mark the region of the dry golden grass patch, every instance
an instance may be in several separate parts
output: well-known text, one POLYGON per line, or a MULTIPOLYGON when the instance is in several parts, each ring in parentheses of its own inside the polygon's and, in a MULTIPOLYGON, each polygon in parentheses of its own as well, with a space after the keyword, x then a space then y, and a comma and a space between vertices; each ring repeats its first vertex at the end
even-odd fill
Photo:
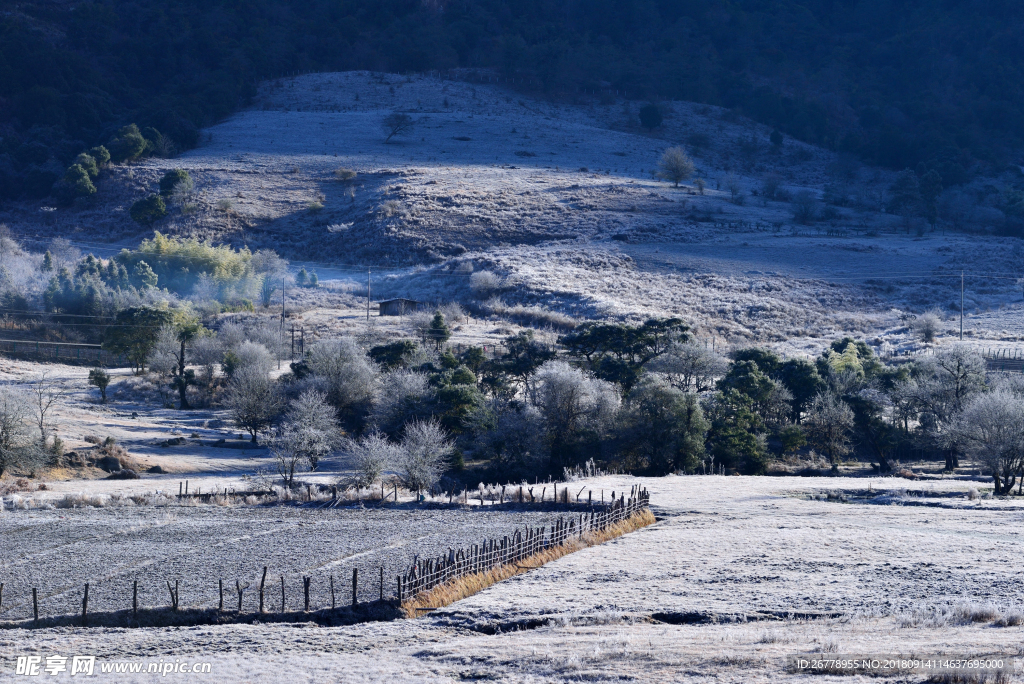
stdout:
POLYGON ((656 520, 650 510, 645 509, 604 530, 585 533, 581 538, 573 538, 558 546, 543 550, 516 563, 511 563, 483 572, 462 576, 417 595, 401 604, 401 612, 408 617, 415 617, 431 610, 447 606, 472 595, 496 583, 540 567, 547 563, 580 550, 597 545, 653 524, 656 520))

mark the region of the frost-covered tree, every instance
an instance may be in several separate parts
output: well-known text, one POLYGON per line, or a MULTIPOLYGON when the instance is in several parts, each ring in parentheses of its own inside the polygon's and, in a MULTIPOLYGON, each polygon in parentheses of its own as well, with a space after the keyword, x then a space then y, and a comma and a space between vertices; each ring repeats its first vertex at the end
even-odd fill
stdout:
POLYGON ((924 342, 931 343, 935 341, 935 337, 941 327, 941 317, 939 312, 935 311, 928 311, 918 316, 914 321, 914 329, 921 337, 924 342))
MULTIPOLYGON (((919 418, 935 442, 950 445, 941 438, 941 434, 953 416, 961 412, 973 396, 986 389, 986 362, 979 352, 964 345, 956 344, 942 349, 933 356, 918 361, 918 379, 906 389, 913 390, 913 404, 919 412, 919 418)), ((949 447, 946 456, 946 468, 951 471, 959 466, 956 448, 949 447)))
POLYGON ((810 403, 803 425, 804 430, 811 443, 823 451, 832 465, 832 470, 837 470, 840 459, 850 452, 850 432, 854 425, 854 414, 851 408, 831 391, 827 390, 818 394, 810 403))
POLYGON ((612 383, 594 378, 563 361, 548 361, 538 369, 535 378, 534 402, 544 419, 546 439, 548 443, 551 472, 561 473, 562 469, 583 454, 585 443, 600 443, 600 437, 611 425, 620 404, 619 393, 612 383))
POLYGON ((405 486, 418 492, 431 489, 439 480, 445 469, 454 446, 438 421, 432 420, 414 421, 406 425, 400 448, 400 453, 402 476, 405 486))
POLYGON ((728 369, 728 361, 723 357, 704 345, 696 341, 670 343, 666 351, 651 361, 646 368, 650 371, 664 374, 679 390, 701 392, 713 389, 715 380, 725 375, 728 369))
POLYGON ((374 394, 373 402, 367 422, 375 429, 391 435, 397 434, 403 425, 412 419, 423 414, 424 409, 429 410, 429 405, 431 392, 426 375, 405 369, 398 369, 381 376, 379 390, 374 394))
POLYGON ((356 472, 356 485, 363 487, 367 487, 380 480, 384 472, 390 468, 401 465, 403 452, 399 445, 393 443, 382 434, 374 432, 364 436, 358 440, 348 440, 344 447, 350 457, 352 466, 356 472))
POLYGON ((0 477, 13 468, 21 467, 32 455, 29 421, 33 411, 32 404, 28 395, 11 387, 0 387, 0 477))
POLYGON ((950 446, 979 460, 993 476, 995 493, 999 495, 1008 494, 1020 478, 1024 477, 1024 399, 1007 389, 1000 388, 992 392, 976 395, 952 419, 943 437, 950 446))
POLYGON ((326 394, 330 402, 341 412, 361 410, 368 406, 374 394, 379 373, 375 365, 362 350, 354 339, 346 337, 336 340, 323 341, 314 346, 309 353, 306 360, 310 373, 326 394))
POLYGON ((694 172, 694 164, 682 147, 669 147, 662 155, 658 163, 657 177, 672 182, 676 188, 681 182, 689 178, 694 172))
POLYGON ((252 368, 265 375, 269 375, 274 366, 274 359, 265 346, 257 342, 246 340, 224 354, 224 368, 226 373, 232 376, 240 370, 252 368))
POLYGON ((316 390, 306 390, 296 399, 291 402, 285 417, 282 441, 286 443, 289 449, 298 453, 301 459, 314 471, 318 469, 320 461, 328 454, 337 447, 341 434, 336 409, 327 402, 326 395, 316 390))
POLYGON ((258 432, 268 427, 280 412, 282 401, 277 385, 262 368, 253 365, 239 368, 232 375, 225 402, 236 425, 250 433, 252 442, 256 444, 258 432))

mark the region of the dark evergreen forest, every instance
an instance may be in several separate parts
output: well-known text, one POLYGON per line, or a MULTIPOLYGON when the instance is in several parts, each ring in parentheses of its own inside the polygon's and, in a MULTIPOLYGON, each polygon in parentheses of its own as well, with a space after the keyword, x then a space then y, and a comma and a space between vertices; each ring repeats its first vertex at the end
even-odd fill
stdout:
POLYGON ((550 98, 572 97, 578 88, 619 90, 635 100, 685 99, 727 106, 800 139, 857 154, 866 161, 894 168, 937 169, 947 185, 962 182, 969 169, 998 171, 1008 163, 1019 163, 1024 119, 1024 5, 1013 0, 279 0, 120 0, 12 2, 0 16, 0 197, 44 197, 78 152, 109 140, 120 127, 132 122, 158 130, 166 139, 163 150, 188 148, 197 142, 197 130, 246 104, 258 80, 297 71, 364 69, 407 72, 462 67, 494 68, 504 75, 530 78, 550 98))

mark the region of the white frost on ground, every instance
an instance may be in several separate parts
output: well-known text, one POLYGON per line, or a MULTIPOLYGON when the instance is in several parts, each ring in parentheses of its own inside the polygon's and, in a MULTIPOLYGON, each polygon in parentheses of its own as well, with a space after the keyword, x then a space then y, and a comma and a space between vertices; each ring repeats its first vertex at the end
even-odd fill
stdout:
MULTIPOLYGON (((572 555, 487 590, 421 620, 333 628, 269 625, 201 627, 188 629, 7 631, 0 634, 0 659, 7 669, 14 656, 31 653, 94 652, 105 661, 175 658, 213 662, 217 682, 454 681, 483 678, 515 682, 613 681, 768 682, 804 680, 783 670, 784 655, 820 651, 926 655, 1018 654, 1023 629, 935 617, 956 604, 993 605, 1000 612, 1022 603, 1018 577, 1021 511, 1016 505, 966 499, 969 483, 951 480, 912 484, 889 478, 762 478, 694 476, 644 480, 661 521, 653 527, 572 555), (850 503, 813 498, 829 492, 898 494, 890 498, 928 504, 962 497, 965 508, 874 504, 852 499, 850 503), (739 616, 755 617, 766 611, 839 614, 832 618, 731 622, 739 616), (667 624, 650 617, 660 613, 716 616, 719 624, 667 624), (536 628, 514 631, 515 623, 536 628)), ((609 495, 635 483, 633 478, 609 477, 578 484, 609 495)), ((152 681, 144 679, 111 677, 108 681, 152 681)), ((854 677, 842 681, 880 681, 854 677)))

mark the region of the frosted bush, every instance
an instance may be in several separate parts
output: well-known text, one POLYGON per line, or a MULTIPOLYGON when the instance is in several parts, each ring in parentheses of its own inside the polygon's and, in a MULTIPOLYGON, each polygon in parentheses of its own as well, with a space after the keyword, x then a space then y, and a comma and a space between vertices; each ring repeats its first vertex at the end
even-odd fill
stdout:
POLYGON ((488 295, 502 287, 502 279, 491 271, 477 271, 471 275, 469 280, 471 289, 479 295, 484 296, 488 295))

